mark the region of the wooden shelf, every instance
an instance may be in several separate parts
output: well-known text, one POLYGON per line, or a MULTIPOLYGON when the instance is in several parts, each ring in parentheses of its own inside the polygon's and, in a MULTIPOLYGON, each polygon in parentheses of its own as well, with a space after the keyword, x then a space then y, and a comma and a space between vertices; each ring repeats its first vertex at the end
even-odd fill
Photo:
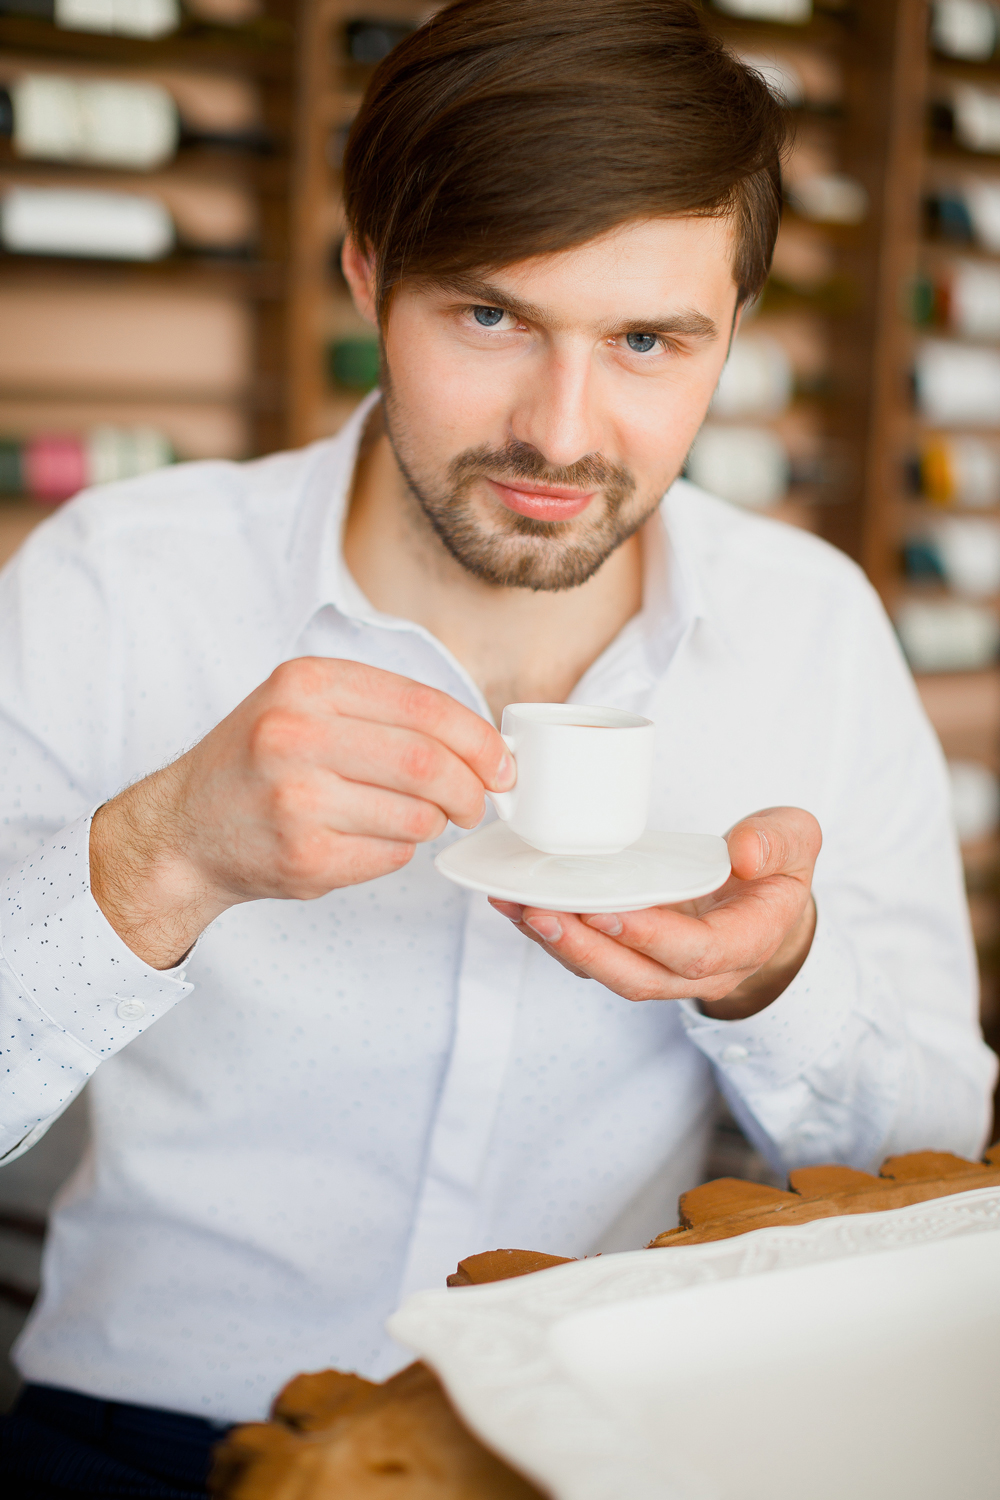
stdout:
POLYGON ((933 93, 933 84, 940 82, 959 82, 980 83, 990 86, 1000 86, 1000 58, 996 57, 983 61, 968 61, 946 58, 933 53, 929 65, 929 93, 933 93))
POLYGON ((182 145, 173 158, 146 174, 129 167, 103 167, 97 164, 58 162, 21 157, 14 152, 7 141, 0 140, 0 171, 6 177, 30 177, 35 184, 65 185, 69 177, 76 184, 114 190, 127 181, 121 191, 142 191, 148 177, 146 190, 155 195, 157 181, 194 178, 208 182, 237 183, 259 192, 284 193, 288 192, 290 167, 287 157, 277 150, 256 152, 222 145, 182 145))
POLYGON ((0 50, 45 55, 49 57, 100 62, 122 67, 182 66, 206 70, 251 73, 258 77, 291 82, 294 72, 294 34, 291 13, 284 18, 272 14, 251 25, 236 28, 207 26, 188 20, 180 30, 158 39, 145 39, 66 30, 40 20, 14 16, 0 16, 0 50))
POLYGON ((280 300, 285 293, 286 275, 283 265, 233 257, 177 254, 155 261, 128 261, 97 258, 13 255, 0 253, 0 278, 5 284, 19 286, 49 286, 56 282, 105 283, 167 286, 190 291, 229 292, 256 300, 280 300))

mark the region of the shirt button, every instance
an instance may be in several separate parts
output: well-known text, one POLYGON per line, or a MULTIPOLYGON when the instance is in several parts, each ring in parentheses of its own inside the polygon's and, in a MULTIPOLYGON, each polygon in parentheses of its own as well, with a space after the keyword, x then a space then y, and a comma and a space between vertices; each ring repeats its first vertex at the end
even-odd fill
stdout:
POLYGON ((117 1014, 119 1018, 128 1021, 137 1020, 146 1014, 146 1005, 138 999, 125 999, 117 1005, 117 1014))
POLYGON ((741 1063, 747 1060, 749 1053, 748 1049, 744 1045, 735 1044, 726 1047, 721 1056, 722 1063, 731 1065, 741 1063))

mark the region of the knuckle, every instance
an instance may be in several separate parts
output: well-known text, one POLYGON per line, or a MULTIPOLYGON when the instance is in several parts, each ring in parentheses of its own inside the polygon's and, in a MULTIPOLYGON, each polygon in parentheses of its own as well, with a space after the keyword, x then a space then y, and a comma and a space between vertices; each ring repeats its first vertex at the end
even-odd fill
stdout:
POLYGON ((325 665, 321 659, 309 657, 300 657, 281 663, 272 674, 271 681, 282 694, 293 696, 316 690, 325 674, 325 665))
POLYGON ((403 821, 403 828, 407 839, 416 842, 424 842, 437 836, 443 831, 446 820, 440 809, 428 803, 418 802, 406 812, 403 821))
POLYGON ((249 737, 250 754, 256 760, 265 759, 276 756, 286 756, 300 744, 305 736, 307 721, 304 716, 284 707, 276 706, 265 709, 251 726, 249 737))
POLYGON ((408 680, 401 691, 401 707, 406 715, 420 722, 428 722, 437 718, 438 696, 435 690, 423 684, 408 680))
POLYGON ((275 868, 283 886, 293 896, 307 898, 325 889, 328 883, 324 878, 328 867, 326 853, 317 840, 293 838, 282 841, 275 859, 275 868))
POLYGON ((310 818, 315 812, 315 798, 310 788, 300 781, 283 779, 271 786, 269 799, 272 816, 279 824, 298 824, 310 818))
POLYGON ((397 870, 406 866, 414 856, 415 846, 409 843, 394 841, 385 846, 385 859, 391 870, 397 870))
POLYGON ((647 1002, 666 998, 664 986, 649 980, 632 986, 628 998, 635 1002, 647 1002))
POLYGON ((707 957, 703 954, 689 959, 684 963, 675 966, 676 970, 685 980, 698 983, 712 976, 713 971, 712 966, 707 957))
POLYGON ((401 758, 401 768, 405 776, 419 783, 429 781, 438 771, 440 763, 440 752, 432 742, 422 739, 416 739, 405 746, 401 758))

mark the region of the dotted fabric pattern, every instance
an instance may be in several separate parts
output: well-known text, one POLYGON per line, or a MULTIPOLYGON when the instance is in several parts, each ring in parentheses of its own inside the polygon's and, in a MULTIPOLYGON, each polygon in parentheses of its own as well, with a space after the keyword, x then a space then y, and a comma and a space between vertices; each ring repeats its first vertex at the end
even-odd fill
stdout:
POLYGON ((0 1149, 7 1156, 37 1140, 36 1127, 47 1122, 69 1102, 97 1063, 131 1041, 193 987, 184 981, 184 966, 160 973, 146 966, 117 936, 92 897, 89 878, 90 811, 51 838, 0 883, 0 966, 10 981, 4 989, 14 1000, 7 1012, 13 1030, 5 1040, 8 1087, 0 1149))

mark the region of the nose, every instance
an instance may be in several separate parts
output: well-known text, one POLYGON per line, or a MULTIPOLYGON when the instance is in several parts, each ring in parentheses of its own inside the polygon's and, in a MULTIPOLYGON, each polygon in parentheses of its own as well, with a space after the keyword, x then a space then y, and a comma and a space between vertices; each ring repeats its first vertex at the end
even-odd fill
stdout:
POLYGON ((553 467, 566 468, 600 449, 600 442, 593 402, 590 350, 563 348, 549 350, 533 366, 519 395, 511 420, 512 436, 520 442, 530 445, 553 467))

